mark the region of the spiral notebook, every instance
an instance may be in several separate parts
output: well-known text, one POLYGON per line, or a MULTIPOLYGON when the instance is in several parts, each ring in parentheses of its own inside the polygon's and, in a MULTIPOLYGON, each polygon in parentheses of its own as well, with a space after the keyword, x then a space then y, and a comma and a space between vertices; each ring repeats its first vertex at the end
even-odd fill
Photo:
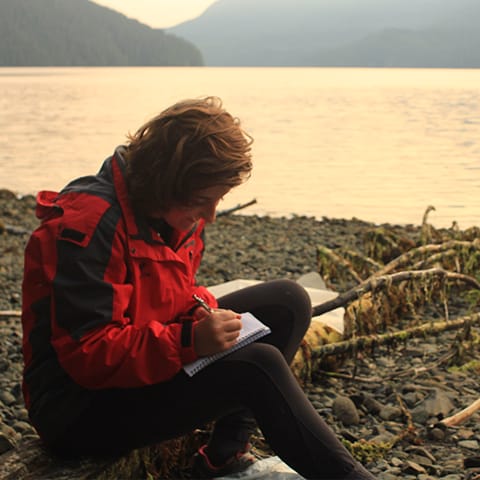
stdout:
POLYGON ((207 366, 225 356, 243 347, 268 334, 271 332, 270 328, 264 324, 253 315, 248 312, 242 314, 242 328, 237 343, 229 349, 207 357, 203 357, 193 362, 188 364, 183 367, 186 373, 191 377, 207 366))

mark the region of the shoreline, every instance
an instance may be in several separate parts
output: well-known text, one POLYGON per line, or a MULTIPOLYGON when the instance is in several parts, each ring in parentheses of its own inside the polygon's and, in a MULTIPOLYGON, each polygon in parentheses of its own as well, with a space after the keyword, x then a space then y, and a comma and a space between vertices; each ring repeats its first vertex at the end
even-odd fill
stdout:
MULTIPOLYGON (((440 231, 454 228, 458 228, 463 231, 473 228, 480 228, 480 217, 477 223, 471 222, 465 227, 456 217, 436 219, 431 217, 436 214, 427 213, 436 210, 434 206, 427 206, 423 210, 419 209, 415 221, 400 222, 391 220, 373 220, 360 216, 354 215, 350 217, 321 214, 318 215, 299 212, 281 213, 263 212, 255 207, 258 203, 254 197, 253 199, 243 204, 239 204, 229 207, 224 210, 220 209, 217 213, 221 214, 223 213, 251 217, 279 219, 287 221, 300 217, 303 218, 308 218, 315 222, 330 221, 360 222, 366 224, 377 227, 386 226, 386 227, 395 226, 401 228, 415 228, 420 226, 422 221, 428 220, 429 224, 435 229, 440 231), (429 218, 425 218, 426 214, 429 218)), ((2 195, 14 198, 20 201, 27 201, 35 198, 35 194, 31 193, 21 193, 5 188, 0 188, 0 198, 2 195)))
MULTIPOLYGON (((309 216, 297 215, 286 217, 259 216, 255 214, 246 215, 247 209, 217 218, 216 222, 205 229, 206 241, 205 255, 197 277, 198 282, 207 285, 212 285, 240 278, 263 280, 285 277, 295 279, 305 273, 316 270, 316 245, 323 245, 331 249, 342 247, 362 249, 362 237, 369 229, 384 228, 417 242, 422 228, 414 225, 376 224, 355 218, 349 219, 333 219, 325 217, 321 220, 309 216)), ((38 224, 35 214, 35 198, 31 195, 20 197, 7 189, 0 189, 0 239, 4 238, 7 258, 3 259, 3 269, 0 273, 0 278, 7 278, 7 283, 0 292, 0 309, 14 309, 19 307, 19 288, 23 266, 23 249, 29 234, 38 224), (5 294, 6 287, 10 295, 5 294), (12 297, 6 302, 6 296, 12 297)))

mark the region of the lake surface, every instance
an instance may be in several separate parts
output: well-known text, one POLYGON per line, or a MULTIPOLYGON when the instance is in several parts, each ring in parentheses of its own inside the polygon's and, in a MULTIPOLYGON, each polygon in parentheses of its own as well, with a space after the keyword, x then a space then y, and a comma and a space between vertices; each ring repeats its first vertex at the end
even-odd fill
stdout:
POLYGON ((244 127, 254 138, 254 173, 250 181, 225 198, 221 210, 254 199, 258 202, 241 213, 279 216, 300 215, 337 218, 356 217, 367 221, 420 224, 425 210, 430 204, 436 208, 428 217, 433 225, 449 227, 456 220, 461 228, 480 224, 480 70, 410 69, 286 68, 170 68, 0 68, 0 188, 7 188, 21 195, 44 189, 58 190, 73 177, 95 173, 107 156, 147 119, 180 99, 210 95, 221 96, 228 111, 240 118, 244 127))

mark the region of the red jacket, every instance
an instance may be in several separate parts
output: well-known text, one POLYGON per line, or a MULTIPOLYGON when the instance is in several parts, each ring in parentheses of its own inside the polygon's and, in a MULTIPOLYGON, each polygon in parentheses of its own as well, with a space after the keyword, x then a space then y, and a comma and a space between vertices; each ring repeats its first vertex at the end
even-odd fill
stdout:
POLYGON ((196 306, 191 294, 196 293, 213 306, 217 305, 214 297, 203 287, 195 286, 195 275, 200 263, 204 245, 202 238, 203 222, 186 235, 174 231, 168 245, 145 219, 134 215, 129 204, 123 173, 124 163, 119 149, 112 158, 106 160, 98 175, 75 180, 60 193, 40 192, 37 198, 37 215, 43 222, 32 235, 26 248, 23 289, 24 369, 24 396, 33 421, 41 432, 44 414, 53 407, 56 412, 64 409, 67 416, 76 415, 88 401, 89 394, 96 389, 137 387, 167 380, 177 374, 183 365, 196 359, 193 342, 193 325, 189 312, 196 306), (77 406, 69 406, 73 397, 77 406))

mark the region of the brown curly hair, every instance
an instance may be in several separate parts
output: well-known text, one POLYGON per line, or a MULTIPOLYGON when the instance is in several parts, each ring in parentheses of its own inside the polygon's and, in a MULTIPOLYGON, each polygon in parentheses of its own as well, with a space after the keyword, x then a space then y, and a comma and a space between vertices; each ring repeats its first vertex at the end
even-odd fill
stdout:
POLYGON ((139 128, 135 134, 128 134, 129 143, 126 150, 126 175, 128 191, 134 208, 145 213, 155 210, 165 210, 173 206, 189 204, 196 191, 218 185, 234 188, 249 178, 252 169, 251 154, 252 137, 241 128, 240 121, 225 110, 222 106, 222 101, 217 97, 206 97, 201 99, 191 99, 182 101, 168 108, 139 128))

